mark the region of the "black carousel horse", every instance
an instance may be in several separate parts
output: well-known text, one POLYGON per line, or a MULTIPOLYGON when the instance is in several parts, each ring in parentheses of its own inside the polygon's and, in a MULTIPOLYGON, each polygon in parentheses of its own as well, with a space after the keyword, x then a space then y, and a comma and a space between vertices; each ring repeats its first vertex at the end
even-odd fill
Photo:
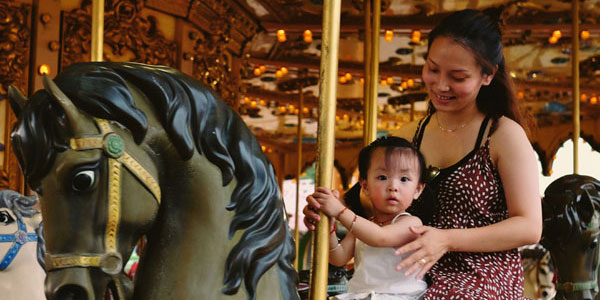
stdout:
POLYGON ((295 253, 293 240, 288 227, 281 197, 272 167, 262 152, 259 144, 238 115, 201 83, 171 68, 133 63, 82 63, 69 66, 53 80, 44 78, 44 89, 36 92, 28 100, 13 87, 8 91, 11 105, 19 119, 12 132, 13 145, 28 184, 39 193, 46 230, 46 294, 49 299, 102 299, 107 292, 120 299, 297 299, 296 282, 297 276, 292 264, 295 253), (123 272, 123 264, 142 235, 147 235, 147 243, 141 257, 133 285, 123 272), (243 283, 246 293, 237 293, 243 283))
POLYGON ((600 233, 600 182, 592 177, 579 175, 568 175, 560 178, 550 184, 545 191, 543 202, 543 216, 544 222, 543 226, 542 245, 550 251, 552 261, 557 271, 556 295, 555 299, 578 299, 594 300, 598 294, 598 276, 599 252, 598 237, 600 233))

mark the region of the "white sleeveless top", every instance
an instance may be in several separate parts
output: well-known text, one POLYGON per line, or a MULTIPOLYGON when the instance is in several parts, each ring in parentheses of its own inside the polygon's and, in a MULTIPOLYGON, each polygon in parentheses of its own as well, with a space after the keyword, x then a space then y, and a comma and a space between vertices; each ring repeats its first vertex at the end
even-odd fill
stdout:
MULTIPOLYGON (((336 296, 334 299, 361 299, 371 294, 371 299, 416 299, 424 293, 427 287, 426 282, 420 279, 415 279, 415 273, 405 277, 404 272, 396 271, 396 267, 408 254, 401 256, 394 255, 395 248, 387 248, 371 247, 356 238, 354 254, 355 268, 354 274, 348 285, 348 293, 336 296), (376 297, 377 294, 386 294, 381 297, 376 297)), ((395 216, 391 223, 393 223, 401 216, 411 215, 405 212, 395 216)))

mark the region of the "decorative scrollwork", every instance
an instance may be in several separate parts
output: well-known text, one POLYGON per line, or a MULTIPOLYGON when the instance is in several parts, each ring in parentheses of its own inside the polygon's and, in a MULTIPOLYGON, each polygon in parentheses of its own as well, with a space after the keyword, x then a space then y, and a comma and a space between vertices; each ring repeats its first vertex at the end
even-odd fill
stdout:
MULTIPOLYGON (((363 11, 364 9, 364 4, 366 0, 352 0, 352 4, 354 8, 360 11, 363 11)), ((387 10, 390 6, 391 2, 391 0, 380 0, 381 2, 381 12, 383 12, 387 10)), ((372 0, 367 0, 370 1, 372 0)))
POLYGON ((60 67, 61 69, 74 63, 79 62, 90 61, 91 35, 91 31, 90 2, 84 1, 80 8, 76 8, 69 12, 64 12, 62 18, 62 36, 61 43, 62 52, 60 60, 60 67))
POLYGON ((127 61, 132 61, 150 64, 165 65, 175 67, 175 56, 177 52, 177 44, 173 41, 167 41, 157 27, 158 20, 154 16, 149 16, 145 18, 140 16, 140 12, 143 6, 143 1, 118 0, 112 2, 111 8, 106 10, 105 19, 105 28, 104 43, 109 46, 115 56, 122 57, 128 57, 127 61))
MULTIPOLYGON (((29 4, 5 2, 0 2, 0 99, 7 94, 8 85, 13 84, 22 90, 26 90, 28 78, 31 32, 29 25, 32 11, 32 6, 29 4)), ((12 124, 16 121, 16 117, 6 109, 5 115, 4 130, 4 140, 0 142, 7 146, 3 150, 4 163, 0 168, 0 188, 5 189, 11 189, 17 191, 23 191, 24 184, 17 160, 13 153, 9 148, 11 147, 9 137, 12 124)))
MULTIPOLYGON (((105 5, 104 32, 104 45, 110 49, 112 53, 105 53, 104 58, 109 61, 124 60, 152 64, 175 66, 175 56, 177 52, 177 44, 173 41, 167 41, 157 27, 158 20, 154 16, 143 17, 139 15, 143 5, 143 1, 123 0, 115 1, 107 1, 105 5)), ((91 1, 84 0, 81 7, 63 14, 63 54, 61 58, 61 68, 76 62, 89 61, 91 41, 91 1)))
POLYGON ((235 107, 241 87, 240 82, 240 74, 235 74, 232 70, 234 56, 240 56, 244 46, 258 32, 258 26, 244 10, 232 1, 214 0, 206 0, 204 1, 194 1, 190 8, 189 20, 199 28, 200 33, 190 37, 195 41, 193 57, 194 61, 193 76, 209 86, 231 107, 235 107))
POLYGON ((27 4, 13 4, 4 2, 0 2, 0 95, 6 95, 9 84, 14 84, 22 89, 27 86, 27 73, 29 62, 29 52, 31 36, 30 30, 28 26, 31 12, 31 5, 27 4))
MULTIPOLYGON (((221 32, 221 34, 212 34, 201 32, 195 43, 194 49, 196 53, 194 60, 193 76, 207 85, 217 92, 222 100, 226 102, 229 106, 234 107, 236 102, 239 86, 232 73, 232 56, 226 49, 227 40, 225 35, 229 28, 224 24, 220 24, 224 26, 214 32, 221 32)), ((219 26, 216 21, 214 26, 219 26)))

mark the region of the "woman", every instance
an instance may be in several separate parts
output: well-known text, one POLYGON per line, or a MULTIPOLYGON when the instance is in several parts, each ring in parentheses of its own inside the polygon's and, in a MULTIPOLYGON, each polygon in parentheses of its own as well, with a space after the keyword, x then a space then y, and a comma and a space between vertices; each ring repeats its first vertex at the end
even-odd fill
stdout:
MULTIPOLYGON (((523 299, 523 280, 521 262, 517 247, 538 242, 542 231, 541 211, 536 158, 524 130, 513 87, 506 69, 502 48, 501 34, 497 23, 477 10, 462 10, 449 15, 430 33, 428 53, 422 75, 430 100, 430 114, 421 121, 405 125, 399 135, 411 140, 424 155, 428 164, 440 171, 427 187, 433 194, 434 205, 428 205, 423 201, 420 208, 412 212, 426 221, 428 215, 433 214, 429 225, 410 228, 421 237, 397 250, 396 255, 409 254, 396 269, 420 277, 427 272, 430 283, 425 299, 523 299)), ((318 215, 311 210, 320 208, 317 202, 309 200, 309 206, 305 207, 305 223, 318 221, 318 215)))

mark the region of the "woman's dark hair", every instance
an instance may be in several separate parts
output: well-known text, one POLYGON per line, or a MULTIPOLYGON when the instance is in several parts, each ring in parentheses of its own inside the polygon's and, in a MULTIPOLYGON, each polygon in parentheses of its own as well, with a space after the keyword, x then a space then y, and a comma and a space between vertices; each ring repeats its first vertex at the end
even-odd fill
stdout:
MULTIPOLYGON (((490 84, 486 86, 482 86, 476 100, 478 109, 485 114, 495 119, 505 116, 517 122, 527 130, 524 117, 518 104, 513 83, 505 64, 501 32, 498 21, 480 11, 471 9, 465 9, 451 14, 444 18, 430 33, 428 37, 428 51, 437 37, 447 37, 473 52, 477 62, 481 66, 483 74, 490 75, 497 70, 490 84)), ((433 113, 435 109, 433 105, 429 105, 429 112, 433 113)))
MULTIPOLYGON (((366 179, 368 170, 370 166, 371 158, 373 151, 378 148, 384 148, 388 151, 401 150, 406 149, 412 154, 417 157, 419 166, 419 182, 424 183, 426 176, 426 168, 424 156, 416 148, 412 143, 403 138, 392 136, 385 136, 377 139, 367 146, 362 149, 359 153, 358 163, 359 173, 359 179, 366 179)), ((346 192, 344 196, 345 201, 352 211, 361 216, 366 218, 369 217, 365 209, 360 202, 360 183, 356 183, 353 187, 346 192)))

